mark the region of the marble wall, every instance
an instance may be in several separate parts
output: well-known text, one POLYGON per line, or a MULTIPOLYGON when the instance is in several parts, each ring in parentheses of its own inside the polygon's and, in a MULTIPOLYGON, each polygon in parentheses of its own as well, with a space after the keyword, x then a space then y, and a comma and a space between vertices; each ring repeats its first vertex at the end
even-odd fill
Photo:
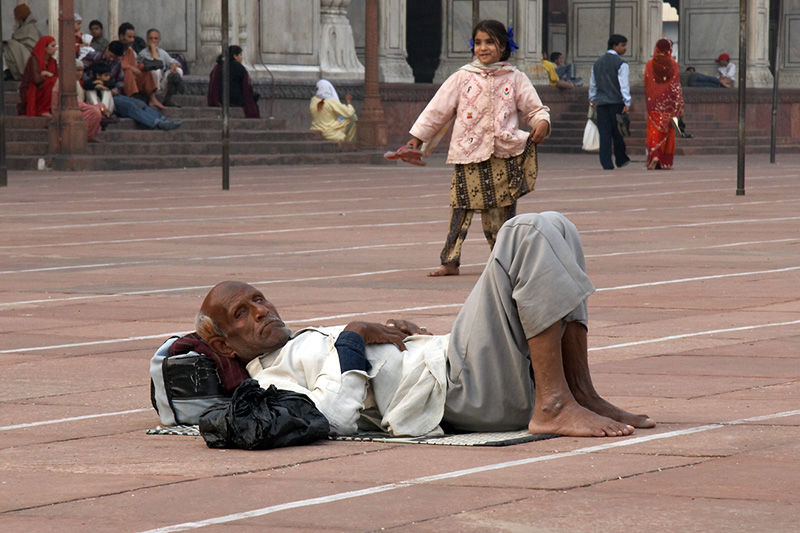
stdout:
MULTIPOLYGON (((255 76, 309 82, 323 75, 341 81, 363 80, 364 0, 229 0, 231 15, 230 42, 245 48, 245 61, 255 76)), ((220 0, 74 0, 75 10, 83 16, 85 31, 93 18, 103 22, 107 38, 116 38, 116 29, 108 26, 129 20, 142 36, 151 26, 161 30, 163 47, 184 54, 192 67, 192 74, 206 75, 220 51, 220 0)), ((738 63, 739 0, 681 0, 679 31, 682 67, 690 65, 707 74, 716 73, 715 57, 726 51, 738 63)), ((514 63, 537 82, 545 80, 541 66, 543 0, 480 0, 481 18, 494 18, 512 26, 521 49, 514 54, 514 63)), ((568 0, 568 23, 557 38, 568 44, 569 56, 578 68, 578 75, 588 79, 592 64, 606 49, 610 17, 608 0, 568 0)), ((626 59, 631 66, 631 82, 637 83, 656 40, 662 36, 660 0, 616 0, 615 31, 630 38, 626 59)), ((414 78, 406 61, 406 0, 379 0, 380 26, 380 79, 384 82, 410 82, 414 78)), ((442 2, 443 27, 441 61, 434 81, 440 82, 472 58, 468 45, 472 26, 472 0, 429 0, 442 2)), ((767 87, 773 83, 768 64, 770 0, 748 0, 748 86, 767 87)), ((784 36, 780 48, 781 87, 800 87, 800 0, 784 0, 784 36)), ((50 16, 57 12, 57 0, 27 0, 43 34, 51 33, 50 16)), ((13 30, 13 9, 21 0, 2 0, 2 34, 7 38, 13 30)))
POLYGON ((782 33, 779 59, 778 63, 781 69, 779 77, 779 82, 782 87, 800 87, 800 0, 783 0, 783 6, 784 12, 782 33))
MULTIPOLYGON (((716 75, 716 66, 715 59, 722 53, 728 53, 733 61, 739 68, 739 2, 732 0, 682 0, 680 12, 680 30, 682 46, 682 55, 680 63, 682 67, 693 66, 700 72, 710 75, 716 75)), ((769 0, 749 0, 746 17, 748 30, 747 63, 747 85, 754 87, 768 87, 772 85, 772 76, 769 70, 768 46, 769 24, 769 0)))
MULTIPOLYGON (((642 85, 645 64, 652 57, 654 44, 663 35, 662 26, 662 8, 660 0, 617 0, 616 5, 614 23, 614 33, 623 35, 628 38, 628 47, 624 59, 630 64, 630 85, 642 85)), ((573 60, 578 70, 578 75, 588 80, 594 62, 608 49, 607 44, 611 21, 610 5, 607 1, 589 0, 570 0, 569 5, 572 30, 569 37, 573 60)))

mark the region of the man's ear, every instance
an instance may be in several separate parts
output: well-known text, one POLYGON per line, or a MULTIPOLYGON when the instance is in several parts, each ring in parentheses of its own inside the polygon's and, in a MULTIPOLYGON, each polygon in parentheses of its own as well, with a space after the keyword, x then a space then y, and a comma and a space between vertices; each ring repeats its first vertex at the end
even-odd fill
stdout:
POLYGON ((228 344, 224 338, 219 336, 215 336, 208 341, 209 346, 217 353, 222 356, 233 359, 235 359, 237 354, 235 352, 228 344))

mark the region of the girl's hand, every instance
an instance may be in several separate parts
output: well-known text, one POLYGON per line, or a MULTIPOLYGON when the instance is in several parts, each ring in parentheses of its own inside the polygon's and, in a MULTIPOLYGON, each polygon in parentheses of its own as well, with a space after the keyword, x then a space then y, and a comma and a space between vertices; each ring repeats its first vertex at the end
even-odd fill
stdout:
POLYGON ((541 120, 534 126, 531 132, 530 137, 531 141, 535 144, 541 143, 545 138, 549 129, 549 123, 543 120, 541 120))
POLYGON ((423 142, 419 139, 415 137, 411 137, 413 138, 407 142, 407 145, 411 147, 417 151, 423 142))

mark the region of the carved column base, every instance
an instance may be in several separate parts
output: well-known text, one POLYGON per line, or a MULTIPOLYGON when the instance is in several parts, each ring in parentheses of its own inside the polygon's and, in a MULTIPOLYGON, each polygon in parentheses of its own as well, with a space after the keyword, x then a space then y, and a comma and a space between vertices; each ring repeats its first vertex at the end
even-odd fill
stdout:
POLYGON ((356 55, 352 29, 349 22, 346 9, 350 2, 349 0, 324 0, 321 7, 320 58, 320 65, 321 77, 331 80, 359 80, 364 78, 364 67, 359 61, 356 55))
POLYGON ((60 118, 56 116, 48 122, 49 153, 53 154, 57 153, 66 154, 85 154, 87 149, 87 124, 83 121, 81 112, 78 110, 65 110, 60 113, 60 118))
POLYGON ((414 83, 413 71, 405 58, 391 57, 385 56, 381 58, 379 75, 381 82, 390 83, 414 83))
POLYGON ((362 147, 375 149, 384 148, 388 145, 388 125, 381 112, 380 118, 363 118, 363 111, 357 123, 357 135, 359 143, 362 147))
MULTIPOLYGON (((773 85, 773 76, 767 67, 752 67, 748 66, 746 75, 747 77, 747 88, 771 88, 773 85)), ((785 87, 783 83, 783 73, 781 73, 781 85, 785 87)))

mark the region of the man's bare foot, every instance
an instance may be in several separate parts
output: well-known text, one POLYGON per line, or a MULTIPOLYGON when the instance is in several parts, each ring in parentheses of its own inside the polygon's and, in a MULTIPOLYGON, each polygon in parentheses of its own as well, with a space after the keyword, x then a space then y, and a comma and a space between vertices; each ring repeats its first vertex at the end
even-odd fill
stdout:
POLYGON ((428 277, 454 276, 459 275, 459 266, 453 263, 442 265, 435 270, 428 273, 428 277))
POLYGON ((573 398, 563 402, 558 402, 547 406, 537 405, 538 401, 534 403, 534 412, 528 427, 529 431, 533 434, 555 434, 579 437, 589 437, 624 436, 632 434, 635 430, 632 426, 595 413, 579 405, 573 398))
POLYGON ((578 403, 587 409, 601 415, 631 426, 635 428, 652 428, 656 426, 655 421, 645 414, 634 414, 626 411, 616 406, 599 396, 594 396, 590 398, 583 398, 577 395, 575 396, 578 403))
POLYGON ((159 101, 155 98, 152 98, 149 103, 150 106, 159 109, 163 110, 166 109, 164 105, 159 101))

